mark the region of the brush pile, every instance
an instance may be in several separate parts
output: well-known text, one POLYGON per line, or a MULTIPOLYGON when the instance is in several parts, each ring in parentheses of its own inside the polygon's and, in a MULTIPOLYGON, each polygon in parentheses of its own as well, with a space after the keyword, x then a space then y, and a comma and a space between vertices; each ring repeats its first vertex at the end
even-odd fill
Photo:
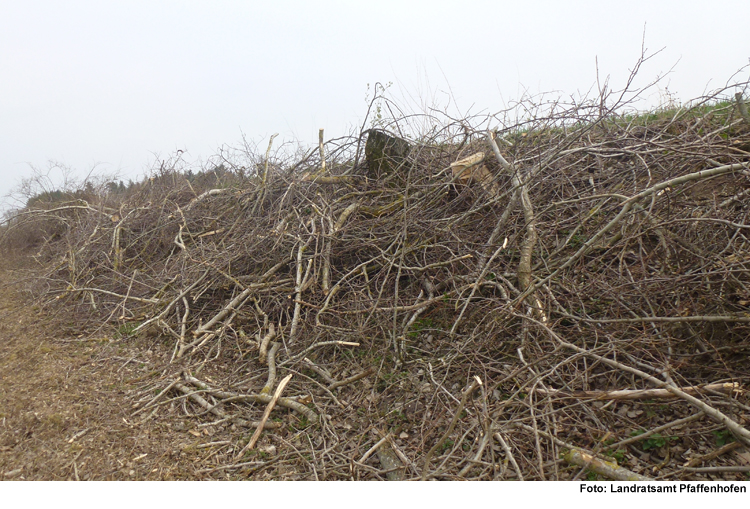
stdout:
POLYGON ((741 448, 750 444, 750 408, 745 390, 750 376, 750 125, 742 100, 721 102, 712 97, 693 107, 631 117, 596 104, 551 107, 545 116, 510 126, 495 119, 492 133, 466 119, 458 122, 423 119, 430 134, 411 135, 408 120, 394 119, 360 135, 327 142, 308 155, 284 161, 265 154, 224 154, 221 166, 193 177, 166 160, 151 178, 124 192, 32 205, 14 215, 3 229, 2 248, 31 255, 36 265, 26 272, 32 297, 48 309, 74 317, 79 325, 97 323, 115 342, 148 338, 164 356, 164 366, 141 386, 150 394, 137 403, 135 419, 171 419, 185 412, 227 436, 227 445, 202 473, 237 471, 293 479, 568 479, 581 478, 742 479, 749 466, 741 448), (719 437, 732 447, 718 454, 719 437))

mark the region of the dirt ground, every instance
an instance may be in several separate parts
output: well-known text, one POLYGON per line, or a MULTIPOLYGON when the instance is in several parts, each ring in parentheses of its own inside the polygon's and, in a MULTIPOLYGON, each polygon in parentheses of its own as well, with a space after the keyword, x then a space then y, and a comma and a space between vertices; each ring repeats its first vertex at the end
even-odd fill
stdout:
POLYGON ((12 286, 3 285, 0 295, 0 480, 159 480, 198 479, 206 476, 199 470, 205 467, 205 458, 214 455, 213 446, 199 447, 211 441, 215 430, 194 429, 195 423, 186 424, 153 420, 139 424, 140 416, 133 417, 133 402, 141 384, 161 361, 144 342, 118 341, 103 334, 78 337, 65 333, 66 325, 62 319, 42 316, 34 307, 23 306, 12 286))

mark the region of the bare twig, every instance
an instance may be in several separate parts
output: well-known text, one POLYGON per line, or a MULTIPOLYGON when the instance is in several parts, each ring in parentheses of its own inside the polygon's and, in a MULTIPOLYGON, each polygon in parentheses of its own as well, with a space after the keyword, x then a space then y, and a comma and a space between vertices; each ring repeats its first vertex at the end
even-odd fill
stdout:
POLYGON ((430 461, 436 451, 451 434, 461 416, 463 409, 466 405, 468 398, 482 383, 480 379, 475 376, 471 384, 465 392, 450 424, 445 432, 441 437, 428 452, 425 458, 423 467, 421 480, 426 480, 428 476, 428 470, 430 461))
POLYGON ((270 416, 270 414, 286 386, 291 379, 293 375, 289 374, 283 379, 282 379, 267 406, 261 419, 260 423, 247 445, 237 454, 237 458, 242 457, 245 453, 253 448, 259 438, 265 424, 270 416))
POLYGON ((510 462, 513 466, 517 476, 520 481, 524 481, 524 477, 518 464, 514 456, 512 451, 505 440, 499 432, 494 434, 495 439, 499 442, 505 453, 510 462))
POLYGON ((615 462, 602 460, 595 457, 580 450, 573 449, 564 454, 563 457, 566 462, 583 467, 597 474, 602 475, 611 479, 621 481, 652 481, 653 479, 636 473, 619 466, 615 462))
POLYGON ((372 374, 376 371, 374 368, 369 368, 369 369, 340 381, 335 382, 329 385, 327 389, 331 390, 353 383, 372 374))
POLYGON ((260 342, 259 353, 259 358, 261 363, 265 363, 268 351, 267 352, 269 342, 274 339, 276 335, 276 331, 275 326, 273 322, 271 322, 268 327, 268 331, 266 335, 262 339, 260 342))
POLYGON ((696 467, 702 463, 719 457, 727 453, 739 448, 743 446, 742 442, 730 442, 716 450, 701 456, 693 458, 685 463, 684 467, 687 468, 692 467, 696 467))
MULTIPOLYGON (((674 392, 667 389, 644 389, 640 390, 628 389, 609 391, 568 391, 546 388, 535 388, 536 394, 565 398, 607 400, 627 400, 650 399, 670 399, 679 397, 674 392)), ((733 383, 718 383, 695 387, 683 387, 679 389, 686 394, 697 395, 703 393, 718 392, 729 396, 745 392, 740 387, 739 383, 735 382, 733 383)))

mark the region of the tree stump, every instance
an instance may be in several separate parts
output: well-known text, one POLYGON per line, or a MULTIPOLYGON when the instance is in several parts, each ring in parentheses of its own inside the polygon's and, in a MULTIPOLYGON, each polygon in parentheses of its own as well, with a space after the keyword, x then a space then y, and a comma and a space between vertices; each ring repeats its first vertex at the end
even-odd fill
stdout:
POLYGON ((384 178, 405 167, 407 157, 411 149, 410 145, 407 141, 397 137, 392 136, 381 130, 373 129, 367 130, 368 138, 365 147, 365 157, 368 168, 368 177, 374 179, 384 178))

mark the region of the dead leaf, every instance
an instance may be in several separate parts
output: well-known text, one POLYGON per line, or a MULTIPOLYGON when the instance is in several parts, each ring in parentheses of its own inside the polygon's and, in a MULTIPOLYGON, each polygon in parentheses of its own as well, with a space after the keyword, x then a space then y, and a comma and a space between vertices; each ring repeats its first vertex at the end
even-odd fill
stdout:
POLYGON ((742 463, 746 465, 750 465, 750 451, 747 450, 749 449, 743 449, 741 450, 737 450, 735 451, 735 455, 739 458, 742 463))
POLYGON ((275 445, 268 445, 266 446, 260 447, 258 448, 259 450, 272 456, 276 456, 277 450, 275 445))

